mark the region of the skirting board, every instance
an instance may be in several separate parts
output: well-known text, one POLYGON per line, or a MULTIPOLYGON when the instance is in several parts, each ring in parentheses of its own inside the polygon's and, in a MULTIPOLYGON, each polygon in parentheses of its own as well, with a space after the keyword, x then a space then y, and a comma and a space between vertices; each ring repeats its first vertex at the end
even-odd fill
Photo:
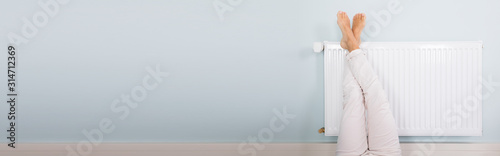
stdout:
MULTIPOLYGON (((0 147, 0 155, 5 156, 78 156, 86 155, 87 156, 180 156, 335 156, 336 143, 276 143, 256 144, 256 146, 248 144, 232 143, 103 143, 96 146, 88 144, 79 144, 82 150, 80 154, 76 151, 77 144, 71 143, 63 144, 38 143, 40 144, 18 144, 14 150, 5 145, 0 147), (90 147, 90 149, 85 148, 90 147)), ((496 156, 500 156, 500 144, 472 143, 402 143, 401 146, 404 156, 496 156)))

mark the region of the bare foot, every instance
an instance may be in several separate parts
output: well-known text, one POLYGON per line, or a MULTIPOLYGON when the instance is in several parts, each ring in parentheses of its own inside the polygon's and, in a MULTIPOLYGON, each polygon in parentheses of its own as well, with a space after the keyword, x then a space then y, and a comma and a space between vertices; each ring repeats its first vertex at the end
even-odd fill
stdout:
POLYGON ((353 23, 352 30, 355 37, 358 42, 359 45, 361 42, 360 36, 364 27, 365 27, 365 21, 366 17, 364 13, 357 13, 353 18, 353 23))
POLYGON ((337 14, 337 23, 342 32, 341 47, 348 50, 349 52, 356 49, 359 49, 359 44, 354 35, 350 27, 350 21, 346 13, 342 11, 339 11, 337 14))

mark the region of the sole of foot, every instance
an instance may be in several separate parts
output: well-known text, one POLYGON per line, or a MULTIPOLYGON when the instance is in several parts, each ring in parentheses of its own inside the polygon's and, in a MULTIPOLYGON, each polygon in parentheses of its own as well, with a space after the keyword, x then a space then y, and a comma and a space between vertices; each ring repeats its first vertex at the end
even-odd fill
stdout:
POLYGON ((362 32, 363 28, 364 29, 366 22, 365 24, 366 15, 363 13, 357 13, 353 18, 353 22, 352 31, 359 45, 361 42, 360 36, 362 32))

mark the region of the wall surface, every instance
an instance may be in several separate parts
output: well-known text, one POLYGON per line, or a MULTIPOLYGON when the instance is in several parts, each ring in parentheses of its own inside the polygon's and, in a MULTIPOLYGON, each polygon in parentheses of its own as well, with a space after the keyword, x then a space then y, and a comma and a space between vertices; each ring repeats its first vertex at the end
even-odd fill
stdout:
MULTIPOLYGON (((490 86, 483 86, 483 124, 484 132, 482 137, 401 137, 401 142, 500 142, 500 83, 499 61, 500 55, 500 18, 499 1, 461 1, 401 0, 394 2, 389 1, 281 0, 266 1, 246 0, 237 1, 215 0, 177 0, 173 1, 135 0, 118 0, 96 1, 70 0, 65 4, 45 8, 38 3, 57 2, 45 0, 0 1, 1 8, 0 45, 6 46, 15 33, 20 40, 18 45, 19 59, 18 77, 19 100, 17 104, 17 142, 76 142, 101 134, 103 142, 243 142, 255 140, 262 142, 336 142, 337 137, 326 137, 316 132, 323 126, 324 117, 323 98, 323 55, 312 52, 312 43, 319 41, 340 41, 341 33, 336 24, 336 12, 344 9, 351 17, 357 12, 364 12, 368 14, 367 32, 363 37, 364 41, 380 42, 393 41, 484 41, 483 58, 483 76, 490 86), (24 32, 33 21, 33 16, 37 19, 29 31, 24 32), (390 18, 376 18, 389 13, 390 18), (158 74, 157 66, 159 71, 170 75, 158 74)), ((9 107, 2 103, 0 125, 4 129, 8 128, 7 114, 9 107)), ((2 51, 0 67, 6 70, 6 53, 2 51)), ((7 131, 1 129, 0 138, 6 138, 7 131)), ((3 75, 0 82, 6 82, 7 78, 3 75)))

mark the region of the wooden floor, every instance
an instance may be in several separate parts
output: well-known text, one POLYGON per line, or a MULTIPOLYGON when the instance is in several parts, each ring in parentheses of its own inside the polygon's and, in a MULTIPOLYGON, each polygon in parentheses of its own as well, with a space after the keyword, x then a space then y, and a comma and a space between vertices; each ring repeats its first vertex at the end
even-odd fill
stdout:
MULTIPOLYGON (((256 145, 233 143, 215 143, 211 144, 207 143, 202 144, 190 143, 181 144, 167 143, 106 143, 95 145, 88 143, 76 144, 72 143, 64 144, 18 144, 15 149, 5 146, 0 147, 0 156, 96 156, 189 156, 335 156, 336 143, 286 143, 254 144, 256 145)), ((500 144, 474 144, 425 143, 401 143, 403 155, 408 156, 500 156, 500 144)))

